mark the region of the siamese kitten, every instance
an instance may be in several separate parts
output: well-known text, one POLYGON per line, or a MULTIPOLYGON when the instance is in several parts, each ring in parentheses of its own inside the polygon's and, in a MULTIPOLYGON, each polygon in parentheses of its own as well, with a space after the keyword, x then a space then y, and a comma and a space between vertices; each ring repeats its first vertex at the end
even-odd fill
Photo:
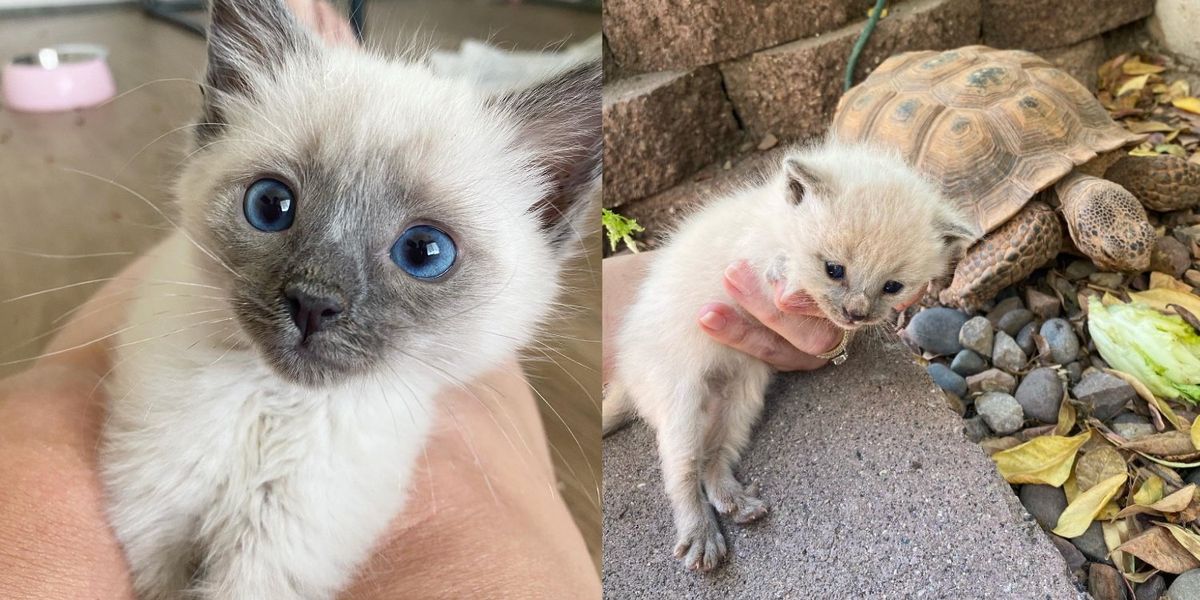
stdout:
POLYGON ((498 366, 531 340, 556 298, 563 261, 580 246, 579 235, 595 223, 601 140, 600 62, 569 69, 524 91, 484 94, 470 82, 438 78, 420 65, 396 63, 356 49, 326 48, 296 22, 279 0, 213 0, 203 124, 175 191, 182 211, 175 231, 155 252, 118 339, 101 458, 109 519, 128 557, 138 597, 242 600, 332 598, 346 584, 403 505, 413 464, 420 455, 439 393, 498 366))
POLYGON ((828 143, 823 146, 789 150, 776 173, 766 180, 711 203, 686 220, 665 247, 656 253, 637 297, 620 326, 615 371, 603 407, 605 433, 610 432, 634 411, 656 429, 664 479, 678 534, 675 555, 690 569, 707 571, 715 567, 726 553, 725 542, 710 506, 741 524, 764 516, 767 506, 735 478, 733 469, 763 408, 763 396, 773 369, 765 363, 714 341, 696 323, 703 304, 718 301, 737 307, 722 286, 724 269, 735 260, 747 260, 762 276, 771 298, 777 285, 782 298, 804 289, 833 323, 848 331, 880 323, 890 310, 929 281, 947 273, 951 262, 979 236, 971 223, 902 160, 879 148, 828 143))

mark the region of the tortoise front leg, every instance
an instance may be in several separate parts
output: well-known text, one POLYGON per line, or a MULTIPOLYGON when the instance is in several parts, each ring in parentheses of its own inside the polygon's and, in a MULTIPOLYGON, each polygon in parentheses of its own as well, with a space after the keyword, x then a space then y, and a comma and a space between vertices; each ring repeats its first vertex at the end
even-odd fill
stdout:
POLYGON ((1054 210, 1041 201, 1031 201, 1014 216, 969 249, 966 255, 957 265, 951 285, 938 296, 941 303, 973 310, 992 298, 1005 287, 1023 279, 1057 255, 1062 245, 1062 229, 1054 210))

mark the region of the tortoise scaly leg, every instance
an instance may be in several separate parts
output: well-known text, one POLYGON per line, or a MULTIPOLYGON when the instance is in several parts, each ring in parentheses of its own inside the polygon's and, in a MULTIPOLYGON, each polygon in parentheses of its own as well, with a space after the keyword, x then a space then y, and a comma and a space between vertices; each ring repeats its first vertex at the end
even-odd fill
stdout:
POLYGON ((1123 187, 1135 196, 1148 209, 1163 212, 1186 209, 1200 205, 1200 165, 1191 163, 1183 158, 1166 155, 1151 157, 1138 157, 1125 155, 1110 167, 1105 174, 1105 178, 1123 187))
POLYGON ((1149 222, 1144 208, 1131 193, 1119 185, 1110 181, 1073 172, 1058 182, 1055 187, 1072 240, 1100 269, 1112 271, 1144 271, 1148 268, 1156 233, 1149 222))
POLYGON ((1057 255, 1062 243, 1062 229, 1054 210, 1041 201, 1031 201, 1010 219, 968 250, 967 254, 957 265, 951 285, 938 296, 941 303, 973 310, 992 298, 1005 287, 1023 279, 1057 255))

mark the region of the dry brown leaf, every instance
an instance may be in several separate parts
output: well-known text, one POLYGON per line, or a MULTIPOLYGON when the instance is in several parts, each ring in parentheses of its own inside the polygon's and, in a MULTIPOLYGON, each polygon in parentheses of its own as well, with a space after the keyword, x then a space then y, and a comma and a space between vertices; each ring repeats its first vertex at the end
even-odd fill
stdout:
POLYGON ((1190 293, 1192 287, 1182 281, 1162 272, 1156 271, 1151 271, 1149 281, 1149 289, 1170 289, 1184 293, 1190 293))
POLYGON ((1067 500, 1068 504, 1074 501, 1079 496, 1079 491, 1075 476, 1074 470, 1072 470, 1070 476, 1063 482, 1062 489, 1067 500))
POLYGON ((1136 514, 1157 513, 1177 513, 1189 507, 1195 496, 1196 487, 1193 483, 1149 505, 1136 504, 1128 506, 1119 512, 1118 517, 1124 517, 1136 514))
POLYGON ((1195 451, 1190 434, 1182 431, 1169 431, 1162 433, 1149 435, 1122 444, 1123 449, 1146 453, 1161 457, 1190 454, 1195 451))
POLYGON ((1166 402, 1159 399, 1151 392, 1147 386, 1134 376, 1107 367, 1104 371, 1115 376, 1120 378, 1130 384, 1141 398, 1149 405, 1156 410, 1174 426, 1176 430, 1183 431, 1187 429, 1185 425, 1166 402))
POLYGON ((1022 443, 1021 439, 1011 436, 997 438, 987 438, 981 441, 980 445, 989 456, 993 455, 998 452, 1016 447, 1022 443))
POLYGON ((1126 461, 1117 450, 1109 446, 1105 445, 1088 452, 1077 458, 1075 466, 1075 475, 1079 491, 1083 492, 1100 482, 1108 479, 1118 474, 1126 474, 1126 461))
POLYGON ((1156 132, 1169 132, 1176 130, 1172 127, 1164 123, 1156 121, 1147 121, 1127 120, 1125 123, 1127 129, 1134 133, 1142 134, 1156 132))
POLYGON ((1090 431, 1071 437, 1050 435, 1038 437, 1010 449, 998 452, 992 456, 1001 475, 1010 483, 1029 483, 1061 486, 1070 474, 1078 450, 1091 436, 1090 431))
POLYGON ((1172 534, 1164 528, 1152 527, 1122 544, 1118 549, 1123 552, 1130 554, 1158 569, 1165 572, 1177 574, 1191 569, 1200 567, 1200 561, 1178 542, 1172 534))
POLYGON ((1064 389, 1054 433, 1055 435, 1064 436, 1070 433, 1076 423, 1077 414, 1075 408, 1069 401, 1067 393, 1064 389))
POLYGON ((1101 524, 1103 534, 1106 546, 1109 551, 1109 557, 1121 571, 1123 576, 1136 573, 1135 557, 1118 550, 1119 546, 1132 537, 1128 519, 1120 519, 1101 524))
POLYGON ((1175 524, 1163 523, 1154 523, 1157 525, 1168 530, 1176 541, 1191 554, 1194 559, 1200 560, 1200 536, 1190 530, 1175 524))
POLYGON ((1081 491, 1075 499, 1070 502, 1059 518, 1057 525, 1053 531, 1057 535, 1068 538, 1078 537, 1084 533, 1096 517, 1122 490, 1127 479, 1127 475, 1123 472, 1096 484, 1086 491, 1081 491))

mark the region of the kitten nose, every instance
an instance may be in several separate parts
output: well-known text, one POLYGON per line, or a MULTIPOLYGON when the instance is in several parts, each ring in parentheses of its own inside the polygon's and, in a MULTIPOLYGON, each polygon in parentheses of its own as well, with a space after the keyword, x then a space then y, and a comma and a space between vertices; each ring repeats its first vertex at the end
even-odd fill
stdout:
POLYGON ((850 322, 855 323, 866 320, 868 314, 859 312, 855 310, 850 310, 844 308, 843 311, 845 318, 850 322))
POLYGON ((335 319, 344 310, 342 301, 332 295, 310 292, 292 283, 285 290, 285 296, 291 317, 301 335, 302 342, 307 340, 311 335, 319 331, 335 319))

